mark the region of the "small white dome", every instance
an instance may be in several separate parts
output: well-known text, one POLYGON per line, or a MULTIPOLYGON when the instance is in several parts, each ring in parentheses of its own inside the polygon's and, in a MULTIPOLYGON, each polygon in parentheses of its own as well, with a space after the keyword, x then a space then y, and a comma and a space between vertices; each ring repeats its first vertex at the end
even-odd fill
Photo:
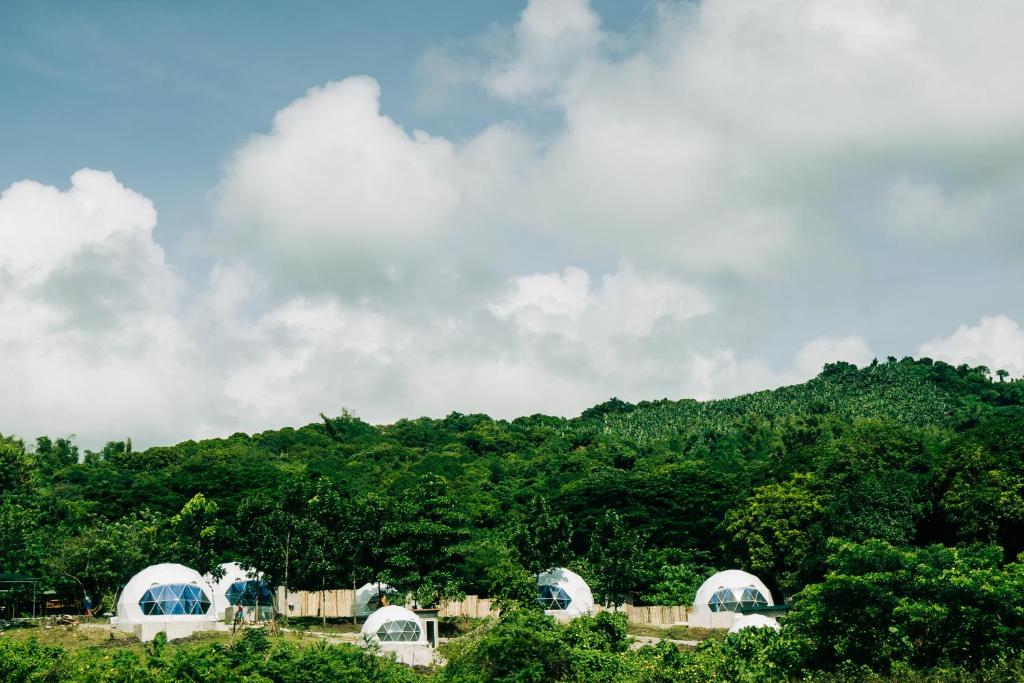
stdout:
POLYGON ((365 638, 374 640, 383 645, 395 643, 412 643, 427 644, 426 637, 422 622, 416 614, 407 608, 394 605, 388 605, 377 610, 368 617, 362 628, 362 633, 365 638))
POLYGON ((179 564, 165 563, 150 566, 133 576, 123 589, 117 603, 117 624, 122 625, 147 622, 186 621, 208 621, 215 620, 212 597, 213 591, 208 582, 193 569, 179 564))
POLYGON ((759 614, 745 614, 736 618, 732 626, 729 630, 729 633, 735 633, 741 630, 749 628, 771 628, 777 631, 781 628, 779 623, 775 618, 759 614))
POLYGON ((761 580, 749 573, 739 570, 726 570, 715 574, 705 581, 697 591, 694 603, 694 612, 703 612, 738 611, 742 608, 749 608, 774 605, 771 593, 761 580))
POLYGON ((219 565, 225 571, 220 580, 214 580, 210 573, 203 577, 211 586, 214 605, 214 613, 217 618, 223 618, 227 610, 231 608, 240 601, 246 607, 251 607, 258 601, 261 607, 273 607, 273 597, 271 589, 262 581, 262 575, 255 571, 243 569, 240 565, 234 562, 230 562, 219 565))
POLYGON ((557 568, 539 575, 537 581, 539 594, 538 601, 545 610, 546 614, 560 618, 571 618, 585 614, 591 614, 594 610, 594 601, 591 590, 585 581, 577 574, 565 568, 557 568))
POLYGON ((387 584, 381 583, 367 583, 356 590, 355 594, 354 603, 356 616, 362 617, 371 614, 380 607, 380 598, 381 594, 392 596, 396 594, 397 590, 387 584))

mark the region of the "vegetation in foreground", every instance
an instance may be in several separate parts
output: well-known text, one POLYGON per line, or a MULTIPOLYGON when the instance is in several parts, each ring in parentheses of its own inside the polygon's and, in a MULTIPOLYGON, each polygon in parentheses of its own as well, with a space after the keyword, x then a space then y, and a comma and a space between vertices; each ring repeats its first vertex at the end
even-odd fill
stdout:
POLYGON ((252 628, 234 643, 201 638, 171 645, 159 638, 148 646, 92 646, 75 650, 43 645, 35 640, 0 639, 0 681, 69 681, 77 683, 144 681, 249 682, 302 683, 310 681, 382 682, 431 681, 438 683, 490 683, 505 682, 652 683, 722 681, 949 681, 1019 681, 1024 675, 1024 667, 1019 659, 998 655, 987 660, 981 669, 957 663, 919 669, 901 662, 884 673, 848 660, 829 673, 813 670, 813 649, 799 632, 752 629, 705 641, 695 648, 681 648, 667 642, 631 649, 623 614, 603 613, 561 625, 536 610, 515 610, 489 621, 441 648, 448 665, 415 671, 354 645, 329 645, 321 641, 303 645, 252 628))
MULTIPOLYGON (((788 678, 998 680, 1017 679, 1024 634, 1020 554, 1024 549, 1024 382, 982 369, 905 358, 858 368, 837 362, 807 384, 720 401, 605 402, 570 420, 537 415, 508 421, 459 414, 372 427, 347 413, 302 427, 134 451, 127 440, 81 455, 71 439, 42 437, 32 446, 0 436, 0 571, 35 575, 69 601, 90 593, 101 611, 111 609, 117 587, 150 562, 178 561, 205 572, 221 561, 238 560, 295 589, 346 586, 378 579, 413 593, 425 605, 468 592, 494 597, 506 613, 499 624, 457 640, 442 676, 462 680, 661 680, 702 676, 727 680, 788 678), (698 584, 715 569, 738 567, 757 573, 791 609, 780 634, 748 634, 708 642, 688 653, 669 646, 629 651, 616 636, 590 637, 608 624, 560 628, 527 611, 534 598, 533 573, 555 565, 569 566, 589 580, 601 602, 616 602, 628 594, 646 604, 689 604, 698 584)), ((204 655, 227 667, 237 646, 197 644, 204 655)), ((264 661, 305 656, 274 640, 264 661)), ((0 637, 9 661, 20 661, 29 646, 0 637)), ((356 667, 363 661, 343 648, 336 656, 356 667)), ((90 655, 75 653, 56 657, 71 664, 90 655)), ((179 657, 171 646, 158 659, 179 657)), ((106 664, 108 674, 131 667, 106 664)))

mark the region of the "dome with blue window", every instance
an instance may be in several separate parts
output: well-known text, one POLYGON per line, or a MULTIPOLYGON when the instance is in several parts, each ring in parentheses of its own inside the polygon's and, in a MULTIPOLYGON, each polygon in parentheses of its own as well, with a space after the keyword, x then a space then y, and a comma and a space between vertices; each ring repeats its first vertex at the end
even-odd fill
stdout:
POLYGON ((213 628, 215 617, 213 598, 213 590, 208 582, 195 570, 179 564, 165 563, 150 566, 135 575, 122 589, 117 604, 117 616, 114 622, 120 630, 133 631, 143 640, 149 640, 159 631, 165 631, 169 639, 190 635, 193 631, 213 628))
POLYGON ((694 604, 694 612, 753 612, 759 609, 774 606, 774 601, 771 592, 759 578, 749 573, 739 570, 727 570, 715 574, 706 580, 697 591, 694 604))
POLYGON ((274 598, 273 592, 269 584, 262 579, 262 575, 252 570, 248 570, 233 562, 220 564, 222 572, 221 579, 214 579, 211 573, 205 576, 213 591, 214 612, 218 619, 230 618, 230 613, 238 605, 242 606, 248 618, 254 618, 256 608, 261 612, 272 610, 274 598))
POLYGON ((565 568, 557 568, 540 574, 537 581, 538 589, 537 601, 547 614, 563 621, 594 612, 594 602, 591 590, 585 581, 577 574, 565 568))

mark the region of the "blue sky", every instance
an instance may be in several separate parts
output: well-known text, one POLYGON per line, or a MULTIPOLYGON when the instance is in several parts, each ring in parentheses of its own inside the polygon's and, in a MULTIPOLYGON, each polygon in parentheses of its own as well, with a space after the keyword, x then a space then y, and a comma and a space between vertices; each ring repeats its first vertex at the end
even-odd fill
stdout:
POLYGON ((76 435, 88 446, 130 434, 141 444, 297 424, 345 406, 373 421, 481 410, 503 417, 540 411, 570 415, 614 394, 627 399, 723 396, 807 379, 829 360, 924 354, 1024 372, 1020 210, 1024 207, 1024 96, 1010 87, 1024 63, 1016 33, 1024 11, 996 1, 965 5, 914 0, 848 5, 819 0, 644 2, 526 0, 519 2, 74 3, 9 1, 0 5, 0 216, 0 370, 27 389, 0 403, 0 433, 76 435))

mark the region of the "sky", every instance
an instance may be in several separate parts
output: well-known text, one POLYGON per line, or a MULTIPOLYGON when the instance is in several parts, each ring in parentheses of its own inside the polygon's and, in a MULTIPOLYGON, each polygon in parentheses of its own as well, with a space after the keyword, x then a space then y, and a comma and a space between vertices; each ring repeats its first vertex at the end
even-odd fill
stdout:
POLYGON ((1024 4, 1006 0, 791 0, 442 2, 71 2, 14 0, 0 4, 0 275, 0 434, 71 436, 88 449, 128 437, 141 446, 305 424, 344 408, 373 423, 455 411, 507 418, 539 412, 571 416, 605 399, 714 398, 804 381, 835 359, 863 365, 878 357, 924 356, 1024 374, 1024 230, 1024 91, 1015 85, 1024 69, 1024 4))

